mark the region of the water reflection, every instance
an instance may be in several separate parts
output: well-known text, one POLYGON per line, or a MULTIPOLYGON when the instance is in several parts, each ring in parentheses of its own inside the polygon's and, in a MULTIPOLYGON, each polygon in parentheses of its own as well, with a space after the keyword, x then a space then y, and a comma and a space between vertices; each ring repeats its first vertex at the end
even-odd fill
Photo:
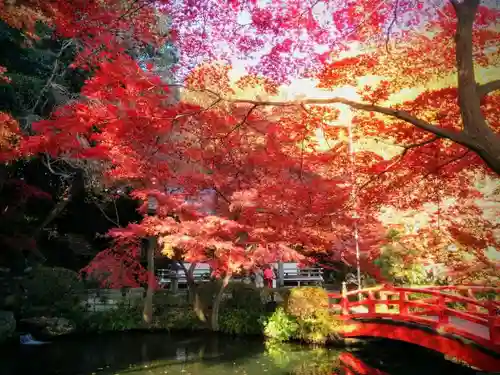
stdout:
POLYGON ((252 375, 307 375, 354 374, 363 370, 367 374, 411 375, 416 374, 436 375, 446 374, 463 375, 476 374, 472 371, 443 360, 443 358, 401 343, 396 344, 378 341, 351 352, 343 351, 339 349, 313 348, 299 345, 264 343, 258 339, 243 339, 209 335, 180 335, 171 336, 164 334, 142 333, 120 334, 59 340, 46 346, 36 347, 18 347, 0 352, 1 375, 19 375, 23 374, 44 375, 89 375, 93 374, 112 375, 124 374, 131 375, 227 375, 231 374, 252 375))

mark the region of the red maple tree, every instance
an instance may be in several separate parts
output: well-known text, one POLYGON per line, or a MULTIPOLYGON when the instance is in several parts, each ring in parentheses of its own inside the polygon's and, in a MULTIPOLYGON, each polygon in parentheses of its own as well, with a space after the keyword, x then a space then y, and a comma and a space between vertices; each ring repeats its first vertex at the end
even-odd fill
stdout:
POLYGON ((89 67, 96 72, 82 90, 83 100, 59 108, 50 119, 34 124, 38 135, 26 137, 20 150, 23 155, 43 152, 101 161, 106 167, 105 177, 110 184, 125 183, 135 187, 134 196, 144 200, 153 195, 160 202, 156 213, 137 224, 111 232, 122 244, 139 236, 158 235, 167 252, 179 248, 185 260, 211 262, 216 270, 227 274, 264 262, 301 257, 294 244, 321 252, 334 247, 348 253, 353 253, 352 229, 355 221, 364 240, 363 258, 376 258, 382 230, 378 215, 381 206, 419 210, 430 201, 441 207, 444 200, 459 197, 449 210, 438 209, 438 216, 446 215, 446 234, 475 249, 479 257, 485 246, 498 244, 486 219, 480 232, 470 220, 454 221, 453 216, 482 217, 474 200, 485 197, 474 185, 475 180, 500 173, 498 80, 477 84, 474 71, 498 65, 498 31, 493 27, 499 11, 475 0, 436 5, 421 1, 371 2, 317 1, 312 4, 301 1, 274 2, 236 1, 199 1, 150 3, 146 1, 122 2, 50 2, 37 8, 50 21, 61 36, 78 39, 83 45, 74 65, 89 67), (172 104, 172 86, 163 82, 148 68, 143 68, 124 52, 132 43, 160 43, 165 35, 152 28, 154 14, 168 13, 181 57, 176 73, 183 99, 172 104), (357 88, 360 102, 342 97, 304 98, 288 101, 276 98, 281 86, 301 77, 316 79, 317 87, 328 90, 349 85, 357 88), (345 128, 332 125, 340 115, 333 104, 343 104, 352 108, 353 141, 371 140, 401 149, 388 156, 370 146, 354 152, 354 163, 350 156, 345 128), (209 212, 201 212, 197 198, 204 190, 214 191, 218 199, 209 212), (231 64, 245 65, 247 73, 235 83, 230 77, 231 64), (328 144, 326 150, 314 136, 319 131, 328 144), (250 98, 244 91, 260 94, 250 98), (455 75, 457 84, 446 81, 455 75))
POLYGON ((352 86, 357 88, 359 101, 340 96, 300 97, 291 101, 269 98, 235 98, 222 93, 223 100, 245 106, 247 115, 266 107, 282 125, 292 116, 296 119, 315 111, 321 113, 316 119, 317 125, 334 144, 342 130, 326 126, 331 121, 331 104, 345 104, 353 110, 352 123, 357 141, 371 140, 400 150, 393 158, 377 152, 357 152, 355 162, 358 207, 374 215, 381 206, 390 205, 402 210, 423 210, 425 205, 432 201, 438 208, 429 228, 441 230, 444 237, 451 235, 454 242, 473 250, 479 259, 498 268, 498 261, 484 259, 485 247, 498 247, 498 230, 491 218, 487 219, 481 207, 485 200, 493 200, 498 191, 486 193, 477 189, 476 182, 492 178, 494 184, 500 169, 500 146, 498 106, 500 82, 493 73, 499 62, 498 48, 499 32, 495 26, 499 10, 488 2, 452 0, 441 4, 419 1, 368 2, 318 1, 311 4, 303 1, 261 3, 250 1, 234 1, 226 4, 210 1, 196 2, 196 10, 188 11, 185 3, 173 3, 170 12, 179 31, 179 43, 183 52, 181 67, 187 67, 202 57, 244 65, 249 73, 257 77, 256 84, 275 87, 302 77, 315 78, 318 87, 330 90, 352 86), (455 199, 449 208, 443 209, 444 202, 455 199))

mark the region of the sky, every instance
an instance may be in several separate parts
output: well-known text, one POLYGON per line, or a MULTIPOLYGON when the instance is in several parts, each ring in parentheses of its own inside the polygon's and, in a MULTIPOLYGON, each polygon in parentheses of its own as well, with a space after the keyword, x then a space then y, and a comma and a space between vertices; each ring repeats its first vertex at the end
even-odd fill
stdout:
MULTIPOLYGON (((318 89, 317 80, 309 78, 295 79, 289 84, 281 86, 279 94, 274 99, 283 101, 304 98, 318 98, 341 97, 356 101, 361 101, 356 88, 351 86, 340 87, 333 90, 318 89)), ((410 230, 425 225, 436 209, 435 205, 429 204, 423 212, 398 212, 387 210, 381 213, 381 218, 386 224, 395 223, 406 223, 410 230)), ((452 74, 437 81, 430 87, 415 87, 411 89, 406 89, 392 96, 384 105, 389 106, 395 103, 413 99, 422 92, 430 88, 448 87, 456 84, 456 74, 452 74)), ((246 69, 257 63, 260 56, 268 53, 272 46, 268 42, 258 54, 251 55, 248 59, 241 60, 233 59, 230 77, 234 82, 247 73, 246 69)), ((376 152, 388 160, 401 152, 401 148, 397 147, 383 146, 373 140, 364 139, 357 142, 355 146, 356 150, 367 149, 376 152)), ((477 68, 476 75, 478 83, 484 83, 496 78, 500 77, 500 67, 487 68, 477 68)), ((479 202, 484 208, 484 213, 500 225, 500 205, 491 202, 483 201, 479 202)), ((352 112, 347 106, 338 106, 341 113, 337 125, 345 126, 352 119, 352 112)), ((498 180, 488 179, 483 181, 480 190, 490 194, 493 188, 498 187, 498 180)), ((368 76, 359 79, 358 86, 373 84, 382 77, 368 76)), ((360 53, 361 46, 352 42, 351 50, 343 53, 342 57, 354 56, 360 53)), ((244 25, 251 23, 250 14, 246 12, 239 12, 238 23, 244 25)), ((327 143, 332 145, 333 141, 325 142, 321 130, 317 130, 316 135, 318 141, 324 148, 328 147, 327 143)), ((250 90, 238 93, 239 98, 255 99, 255 91, 250 90)), ((320 2, 314 10, 315 14, 321 22, 323 3, 320 2)), ((329 48, 325 45, 315 45, 315 50, 319 52, 326 52, 329 48)), ((500 253, 490 248, 490 256, 500 261, 500 253)), ((271 0, 261 0, 257 3, 264 5, 271 0)), ((453 204, 452 200, 443 204, 453 204)), ((439 3, 438 0, 432 2, 439 3)), ((500 239, 500 230, 498 234, 500 239)))

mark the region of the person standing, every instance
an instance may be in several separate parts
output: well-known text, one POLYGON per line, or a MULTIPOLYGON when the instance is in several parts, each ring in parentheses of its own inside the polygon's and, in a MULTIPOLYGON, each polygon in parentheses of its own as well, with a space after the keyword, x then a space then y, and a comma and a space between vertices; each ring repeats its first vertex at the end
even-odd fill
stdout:
POLYGON ((264 286, 264 277, 262 269, 258 268, 255 271, 254 276, 255 274, 255 282, 256 288, 263 288, 264 286))
POLYGON ((275 276, 273 268, 271 265, 268 265, 264 271, 264 280, 268 288, 272 289, 273 287, 273 281, 275 278, 275 276))

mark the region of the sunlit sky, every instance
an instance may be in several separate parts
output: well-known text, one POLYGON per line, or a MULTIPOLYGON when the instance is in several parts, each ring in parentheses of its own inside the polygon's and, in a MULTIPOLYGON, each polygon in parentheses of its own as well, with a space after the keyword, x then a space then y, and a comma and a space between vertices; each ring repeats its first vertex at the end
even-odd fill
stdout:
MULTIPOLYGON (((311 78, 295 79, 288 85, 281 86, 279 94, 272 98, 278 100, 291 100, 305 98, 318 98, 341 97, 352 100, 362 101, 357 92, 357 87, 350 86, 340 87, 333 90, 318 89, 318 81, 311 78)), ((425 205, 424 210, 403 212, 388 208, 381 212, 380 218, 384 224, 403 224, 409 233, 428 224, 431 217, 437 210, 437 205, 430 203, 425 205)), ((376 152, 383 157, 389 159, 401 152, 401 148, 381 144, 372 139, 361 139, 354 146, 356 150, 365 149, 376 152)), ((478 204, 483 207, 485 216, 492 221, 500 224, 500 203, 491 201, 479 200, 478 204)), ((413 99, 427 89, 424 87, 416 87, 412 89, 405 89, 396 94, 392 95, 386 105, 413 99)), ((485 69, 479 67, 476 73, 479 83, 485 83, 500 76, 500 70, 496 68, 485 69)), ((498 186, 498 179, 487 178, 486 180, 478 181, 479 190, 490 196, 498 186)), ((233 69, 230 74, 230 80, 235 81, 246 74, 246 61, 234 61, 233 69)), ((335 105, 340 111, 338 125, 346 126, 352 118, 352 112, 349 107, 342 105, 335 105)), ((435 82, 432 88, 445 87, 456 84, 456 76, 452 73, 450 76, 435 82)), ((359 79, 358 83, 360 87, 369 84, 374 84, 382 78, 374 76, 367 76, 359 79)), ((486 252, 487 257, 493 260, 500 261, 500 252, 491 246, 486 252)), ((335 142, 325 141, 320 130, 318 130, 316 136, 319 143, 326 149, 335 142)), ((251 99, 255 99, 255 92, 249 90, 237 93, 239 97, 251 99)), ((455 199, 449 199, 440 203, 445 206, 455 203, 455 199)), ((498 242, 500 240, 500 229, 496 234, 498 242)), ((350 53, 354 55, 358 53, 354 48, 350 53)))
MULTIPOLYGON (((279 94, 268 99, 284 101, 306 98, 323 98, 340 97, 356 101, 362 101, 357 92, 359 86, 376 84, 383 77, 371 76, 365 76, 358 79, 358 87, 350 86, 339 87, 333 90, 319 89, 317 80, 312 78, 295 79, 289 84, 280 86, 279 94)), ((428 203, 423 210, 418 212, 412 211, 404 212, 388 209, 382 211, 380 218, 385 224, 405 224, 410 232, 416 228, 427 225, 430 218, 437 211, 437 206, 432 203, 428 203)), ((408 100, 412 100, 425 90, 456 85, 456 73, 434 82, 431 87, 415 87, 411 89, 405 89, 391 96, 387 102, 381 104, 386 106, 408 100)), ((256 64, 261 56, 268 53, 273 45, 267 44, 256 54, 250 55, 244 60, 232 59, 232 69, 229 74, 229 78, 233 82, 248 74, 247 69, 256 64)), ((401 147, 393 147, 381 144, 372 139, 363 138, 359 140, 353 147, 358 151, 364 149, 376 152, 385 159, 390 159, 402 151, 401 147)), ((492 221, 500 224, 500 203, 488 201, 478 201, 483 207, 485 215, 492 221)), ((476 78, 479 83, 484 83, 500 77, 500 67, 486 69, 478 67, 476 71, 476 78)), ((333 105, 340 110, 340 117, 333 126, 345 126, 349 124, 352 118, 352 112, 349 107, 342 105, 333 105)), ((484 193, 490 195, 499 185, 498 179, 488 179, 478 182, 478 188, 484 193)), ((257 91, 250 89, 243 91, 234 86, 238 98, 245 99, 255 99, 257 91)), ((325 141, 321 130, 316 130, 316 137, 321 148, 326 149, 334 144, 334 140, 325 141)), ((352 43, 350 50, 342 53, 340 58, 358 55, 362 52, 359 44, 352 43)), ((251 23, 250 14, 246 12, 240 12, 238 19, 239 25, 245 25, 251 23)), ((500 261, 500 253, 493 248, 489 248, 487 255, 491 258, 500 261)), ((317 45, 315 48, 318 53, 328 52, 328 46, 317 45)), ((322 9, 320 5, 313 10, 320 19, 322 9)), ((454 204, 454 199, 448 199, 441 203, 445 205, 454 204)), ((271 0, 261 0, 257 2, 265 4, 271 0)), ((500 242, 500 230, 498 230, 498 239, 500 242)))

